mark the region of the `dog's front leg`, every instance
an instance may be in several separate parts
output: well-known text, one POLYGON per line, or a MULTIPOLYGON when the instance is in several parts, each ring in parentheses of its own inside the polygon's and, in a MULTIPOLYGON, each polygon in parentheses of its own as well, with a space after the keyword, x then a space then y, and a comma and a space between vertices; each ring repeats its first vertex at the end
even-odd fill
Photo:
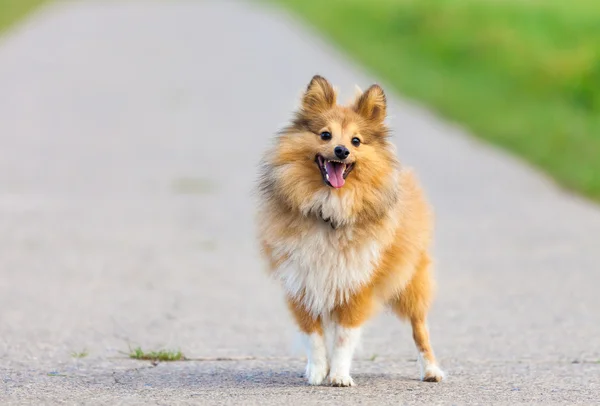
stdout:
POLYGON ((356 385, 350 375, 350 370, 353 356, 360 337, 361 328, 346 326, 336 323, 333 329, 331 354, 330 358, 331 360, 329 376, 329 381, 331 385, 345 387, 356 385))
POLYGON ((292 298, 288 298, 288 305, 291 311, 294 316, 295 320, 303 335, 307 358, 307 363, 305 373, 305 377, 310 385, 319 385, 324 381, 328 374, 329 370, 327 355, 327 349, 323 332, 321 317, 315 317, 308 312, 303 304, 292 298))
POLYGON ((305 334, 305 342, 307 357, 307 362, 305 376, 310 385, 320 385, 325 379, 329 371, 326 348, 326 344, 322 332, 313 332, 309 334, 305 334))
POLYGON ((372 314, 375 306, 370 289, 366 289, 354 295, 342 305, 337 306, 332 313, 330 321, 324 319, 326 331, 331 329, 332 340, 330 351, 330 364, 329 383, 334 386, 355 386, 354 382, 350 375, 350 370, 354 353, 360 339, 361 327, 364 323, 372 314))

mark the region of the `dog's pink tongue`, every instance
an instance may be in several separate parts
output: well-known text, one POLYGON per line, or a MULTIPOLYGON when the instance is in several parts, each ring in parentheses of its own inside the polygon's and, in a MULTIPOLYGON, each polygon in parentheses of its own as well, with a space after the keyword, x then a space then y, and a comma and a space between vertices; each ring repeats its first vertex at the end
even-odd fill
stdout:
POLYGON ((336 163, 328 161, 326 164, 326 169, 329 176, 329 181, 332 186, 336 188, 341 188, 345 183, 345 179, 343 178, 343 174, 345 166, 344 164, 336 163))

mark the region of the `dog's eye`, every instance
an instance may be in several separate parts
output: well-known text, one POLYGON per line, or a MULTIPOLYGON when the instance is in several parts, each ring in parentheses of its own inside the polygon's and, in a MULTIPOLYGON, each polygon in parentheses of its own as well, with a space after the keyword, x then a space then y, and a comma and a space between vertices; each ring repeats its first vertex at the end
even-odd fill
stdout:
POLYGON ((361 143, 360 139, 356 137, 353 137, 351 141, 354 146, 357 147, 358 147, 361 143))
POLYGON ((322 140, 326 141, 331 140, 332 136, 330 132, 325 131, 320 134, 322 140))

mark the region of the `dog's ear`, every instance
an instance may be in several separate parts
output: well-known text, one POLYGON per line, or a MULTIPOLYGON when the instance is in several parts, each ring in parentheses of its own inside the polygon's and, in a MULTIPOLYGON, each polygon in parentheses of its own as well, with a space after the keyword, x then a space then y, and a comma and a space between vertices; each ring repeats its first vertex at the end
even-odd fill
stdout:
POLYGON ((378 85, 374 84, 363 93, 357 96, 352 108, 355 111, 363 117, 371 121, 378 122, 383 122, 386 116, 387 103, 385 94, 382 88, 378 85))
POLYGON ((319 113, 327 110, 333 107, 336 103, 336 95, 335 91, 329 82, 324 78, 318 75, 315 75, 310 82, 302 98, 302 108, 304 112, 311 114, 319 113))

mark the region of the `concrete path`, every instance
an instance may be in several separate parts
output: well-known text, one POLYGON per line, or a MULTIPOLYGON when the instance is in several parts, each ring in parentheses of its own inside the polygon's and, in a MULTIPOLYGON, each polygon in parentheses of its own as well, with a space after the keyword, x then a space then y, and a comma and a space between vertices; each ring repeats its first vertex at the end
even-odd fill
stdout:
POLYGON ((252 4, 223 1, 57 2, 0 39, 0 375, 0 404, 177 404, 270 404, 543 403, 591 404, 600 400, 600 209, 559 190, 537 172, 393 96, 390 119, 402 160, 416 167, 438 214, 436 249, 440 290, 430 323, 435 348, 449 379, 439 385, 420 383, 409 329, 386 314, 369 324, 354 372, 357 388, 307 387, 301 377, 303 362, 279 288, 266 278, 257 254, 250 195, 258 159, 273 133, 287 120, 304 86, 315 72, 327 76, 349 96, 355 83, 365 87, 375 80, 284 14, 252 4), (122 355, 129 346, 180 348, 189 357, 207 359, 154 366, 122 355), (90 356, 77 360, 70 354, 86 349, 90 356))

